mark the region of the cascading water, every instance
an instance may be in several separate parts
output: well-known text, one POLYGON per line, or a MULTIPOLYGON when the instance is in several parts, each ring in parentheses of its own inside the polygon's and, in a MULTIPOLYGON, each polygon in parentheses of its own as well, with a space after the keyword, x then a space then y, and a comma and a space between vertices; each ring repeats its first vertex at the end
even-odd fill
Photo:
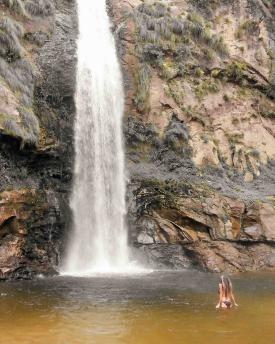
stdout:
POLYGON ((121 125, 124 108, 124 96, 121 71, 116 52, 115 41, 110 29, 110 23, 107 12, 105 0, 78 0, 79 28, 76 103, 77 111, 75 127, 75 174, 71 204, 74 220, 74 230, 70 239, 67 256, 63 268, 64 272, 72 274, 86 274, 94 272, 101 272, 126 271, 129 267, 127 240, 127 229, 124 222, 124 217, 126 212, 125 197, 124 157, 121 125))

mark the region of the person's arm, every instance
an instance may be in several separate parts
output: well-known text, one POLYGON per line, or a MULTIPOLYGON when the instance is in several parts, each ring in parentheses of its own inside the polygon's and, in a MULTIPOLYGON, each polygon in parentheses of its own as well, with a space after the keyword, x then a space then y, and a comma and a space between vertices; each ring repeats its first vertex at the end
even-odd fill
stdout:
POLYGON ((238 305, 235 300, 233 292, 231 292, 231 300, 233 301, 234 305, 238 307, 238 305))
POLYGON ((222 301, 222 286, 223 285, 219 284, 219 301, 217 305, 216 306, 217 309, 221 307, 222 301))

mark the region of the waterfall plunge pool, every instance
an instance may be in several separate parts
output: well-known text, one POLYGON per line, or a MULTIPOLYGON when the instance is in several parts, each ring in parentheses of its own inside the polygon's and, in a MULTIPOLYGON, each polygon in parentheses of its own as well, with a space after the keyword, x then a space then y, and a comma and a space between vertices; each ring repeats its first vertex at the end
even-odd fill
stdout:
POLYGON ((137 344, 187 343, 192 344, 208 343, 215 344, 265 344, 273 342, 275 334, 275 274, 245 274, 235 275, 232 279, 239 308, 224 311, 214 309, 217 298, 217 284, 219 276, 210 274, 188 271, 180 272, 154 272, 149 274, 100 276, 96 277, 78 278, 65 276, 29 281, 18 281, 0 284, 0 311, 1 343, 82 344, 114 344, 118 343, 137 344))

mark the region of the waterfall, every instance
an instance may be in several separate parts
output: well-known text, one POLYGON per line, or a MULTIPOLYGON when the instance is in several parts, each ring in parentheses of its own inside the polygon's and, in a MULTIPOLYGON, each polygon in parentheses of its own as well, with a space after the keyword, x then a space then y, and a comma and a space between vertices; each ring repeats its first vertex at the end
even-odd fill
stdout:
POLYGON ((124 108, 124 97, 122 76, 116 52, 115 42, 110 27, 110 23, 106 8, 105 0, 78 0, 79 29, 77 79, 76 99, 75 142, 75 164, 73 190, 71 198, 74 226, 69 243, 63 269, 66 273, 85 274, 94 272, 125 271, 128 266, 127 230, 124 219, 126 213, 125 194, 124 158, 122 134, 122 119, 124 108))

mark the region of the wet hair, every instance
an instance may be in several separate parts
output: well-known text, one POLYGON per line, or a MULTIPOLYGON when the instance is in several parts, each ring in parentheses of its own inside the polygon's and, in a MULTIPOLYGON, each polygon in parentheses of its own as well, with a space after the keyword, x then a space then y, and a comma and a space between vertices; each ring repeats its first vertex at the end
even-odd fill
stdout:
POLYGON ((229 277, 227 276, 222 275, 220 281, 220 282, 222 285, 224 292, 225 297, 227 297, 231 294, 233 289, 232 284, 232 283, 229 277))

